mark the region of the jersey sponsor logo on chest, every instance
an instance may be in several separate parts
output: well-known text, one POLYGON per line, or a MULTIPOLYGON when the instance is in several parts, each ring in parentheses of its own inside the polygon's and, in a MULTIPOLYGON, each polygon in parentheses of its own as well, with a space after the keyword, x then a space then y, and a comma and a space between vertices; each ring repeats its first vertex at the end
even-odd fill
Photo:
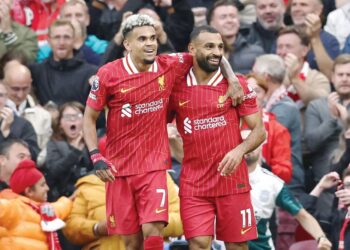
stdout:
POLYGON ((164 105, 163 99, 161 97, 161 99, 147 103, 137 104, 133 106, 131 104, 127 103, 122 106, 121 113, 121 117, 125 117, 130 118, 134 115, 140 115, 155 112, 160 110, 163 109, 164 105))
POLYGON ((227 122, 224 116, 221 116, 217 117, 213 117, 201 119, 196 119, 192 121, 189 117, 186 117, 184 120, 184 128, 185 134, 192 134, 193 130, 198 130, 196 131, 203 130, 212 129, 225 126, 227 125, 227 122))

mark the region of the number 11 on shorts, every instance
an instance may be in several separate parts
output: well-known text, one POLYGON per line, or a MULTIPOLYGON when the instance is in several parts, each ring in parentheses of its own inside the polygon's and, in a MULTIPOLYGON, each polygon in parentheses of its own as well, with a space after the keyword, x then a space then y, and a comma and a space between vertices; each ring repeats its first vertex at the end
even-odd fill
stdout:
POLYGON ((242 216, 242 228, 246 228, 248 226, 249 228, 252 224, 252 216, 251 209, 249 208, 247 209, 241 210, 240 212, 242 216))

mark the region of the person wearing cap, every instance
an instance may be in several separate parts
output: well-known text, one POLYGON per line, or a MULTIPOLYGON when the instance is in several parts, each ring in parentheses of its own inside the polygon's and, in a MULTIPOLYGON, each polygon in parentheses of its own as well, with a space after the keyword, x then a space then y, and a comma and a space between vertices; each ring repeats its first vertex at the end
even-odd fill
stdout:
POLYGON ((11 189, 6 189, 0 192, 0 223, 0 249, 5 250, 9 249, 14 250, 20 249, 33 250, 49 249, 50 250, 61 250, 61 248, 56 231, 66 226, 62 219, 66 218, 69 214, 72 206, 72 201, 65 197, 61 197, 56 203, 47 203, 47 193, 49 189, 44 176, 37 168, 34 161, 30 160, 23 160, 17 166, 10 178, 9 184, 11 189))

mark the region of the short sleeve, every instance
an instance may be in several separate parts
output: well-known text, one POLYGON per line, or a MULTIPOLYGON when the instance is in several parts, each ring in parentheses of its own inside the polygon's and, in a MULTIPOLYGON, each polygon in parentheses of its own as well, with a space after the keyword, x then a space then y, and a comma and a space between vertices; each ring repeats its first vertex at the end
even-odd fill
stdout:
POLYGON ((99 111, 103 110, 103 109, 106 104, 107 97, 106 84, 109 80, 109 76, 108 71, 104 68, 100 68, 96 75, 92 76, 89 80, 89 83, 91 86, 90 92, 87 101, 87 105, 92 108, 99 111))
POLYGON ((256 99, 256 94, 252 87, 249 86, 246 80, 243 76, 239 75, 238 74, 238 78, 244 93, 244 100, 238 107, 238 112, 241 117, 244 116, 251 115, 249 114, 257 113, 259 110, 257 106, 256 99))
POLYGON ((276 205, 290 213, 293 217, 294 216, 302 209, 302 205, 297 201, 289 191, 287 187, 283 186, 276 199, 276 205))

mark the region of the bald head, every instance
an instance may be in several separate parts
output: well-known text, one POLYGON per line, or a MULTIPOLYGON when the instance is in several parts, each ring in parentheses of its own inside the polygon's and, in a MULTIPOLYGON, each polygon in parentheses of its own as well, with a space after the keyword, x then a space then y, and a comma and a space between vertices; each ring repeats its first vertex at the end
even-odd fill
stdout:
POLYGON ((17 61, 9 61, 4 68, 4 83, 7 89, 8 94, 8 98, 16 104, 17 108, 21 103, 25 101, 31 89, 32 79, 30 70, 25 66, 21 64, 17 61))

